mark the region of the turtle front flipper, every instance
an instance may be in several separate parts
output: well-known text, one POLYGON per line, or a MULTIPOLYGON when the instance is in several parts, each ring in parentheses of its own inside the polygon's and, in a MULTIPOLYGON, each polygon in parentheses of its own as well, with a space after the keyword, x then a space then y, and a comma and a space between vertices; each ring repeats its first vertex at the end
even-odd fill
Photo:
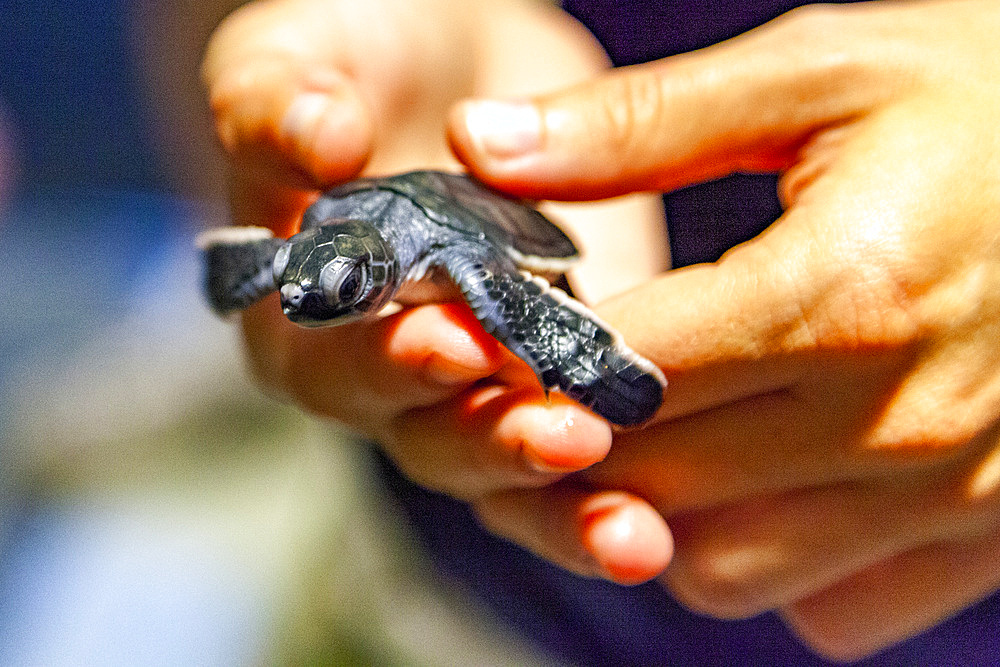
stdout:
POLYGON ((270 230, 257 227, 226 227, 207 231, 198 236, 197 243, 202 252, 204 267, 204 290, 209 304, 216 313, 223 315, 248 307, 276 290, 272 269, 275 253, 285 241, 274 237, 270 230))
POLYGON ((454 259, 445 262, 445 267, 485 329, 530 366, 546 389, 557 388, 564 394, 619 426, 640 424, 650 418, 661 405, 666 381, 662 373, 655 365, 626 346, 618 335, 585 306, 540 278, 518 272, 501 258, 485 255, 450 253, 454 259))

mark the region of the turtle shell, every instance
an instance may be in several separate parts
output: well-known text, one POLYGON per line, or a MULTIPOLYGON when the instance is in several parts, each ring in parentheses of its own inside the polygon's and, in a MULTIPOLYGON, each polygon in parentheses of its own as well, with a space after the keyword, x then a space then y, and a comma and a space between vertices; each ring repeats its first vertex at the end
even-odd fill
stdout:
POLYGON ((526 203, 506 197, 465 175, 433 171, 414 171, 389 177, 362 178, 331 189, 307 211, 302 224, 303 228, 319 225, 333 217, 350 217, 377 218, 376 212, 386 204, 379 196, 358 198, 358 194, 383 192, 405 197, 425 216, 426 222, 442 226, 465 235, 481 238, 507 253, 519 264, 527 266, 548 262, 568 265, 579 257, 578 250, 570 238, 547 218, 526 203), (345 210, 344 202, 354 202, 352 210, 345 210))

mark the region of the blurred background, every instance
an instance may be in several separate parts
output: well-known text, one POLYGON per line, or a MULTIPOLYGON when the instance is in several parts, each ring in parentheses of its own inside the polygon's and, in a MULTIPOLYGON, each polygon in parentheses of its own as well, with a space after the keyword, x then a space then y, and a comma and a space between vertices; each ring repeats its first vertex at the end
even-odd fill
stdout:
POLYGON ((350 438, 262 397, 244 376, 235 329, 209 315, 200 301, 193 234, 208 221, 224 222, 223 169, 211 138, 197 73, 201 51, 213 26, 239 2, 53 0, 47 3, 0 0, 0 304, 0 664, 5 665, 485 664, 530 664, 539 660, 461 593, 430 574, 424 556, 409 538, 394 505, 381 494, 368 451, 350 438))

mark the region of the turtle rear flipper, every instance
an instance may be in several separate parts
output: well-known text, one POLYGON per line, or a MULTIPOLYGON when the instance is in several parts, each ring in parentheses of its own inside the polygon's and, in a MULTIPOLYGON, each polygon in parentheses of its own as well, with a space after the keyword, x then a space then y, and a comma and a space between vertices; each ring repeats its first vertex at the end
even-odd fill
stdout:
POLYGON ((272 269, 275 253, 285 241, 274 237, 270 230, 257 227, 226 227, 207 231, 198 236, 197 243, 203 254, 204 266, 204 290, 209 304, 217 314, 224 315, 247 307, 276 290, 272 269))
POLYGON ((626 346, 620 336, 583 305, 540 278, 506 269, 502 260, 494 257, 469 257, 463 255, 444 264, 485 329, 530 366, 546 389, 557 388, 564 394, 619 426, 640 424, 650 418, 661 405, 666 382, 661 371, 653 364, 626 346))

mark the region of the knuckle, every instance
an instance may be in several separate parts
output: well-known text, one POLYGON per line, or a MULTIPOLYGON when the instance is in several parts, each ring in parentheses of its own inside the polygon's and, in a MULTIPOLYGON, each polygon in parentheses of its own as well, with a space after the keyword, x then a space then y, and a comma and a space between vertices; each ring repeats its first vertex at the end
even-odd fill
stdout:
POLYGON ((869 435, 862 443, 862 457, 876 451, 898 466, 907 462, 914 454, 918 456, 912 463, 920 468, 940 468, 956 462, 967 454, 967 449, 981 434, 982 427, 976 415, 971 415, 959 406, 953 405, 947 396, 936 395, 926 387, 912 388, 905 386, 889 399, 879 418, 873 425, 869 435))
POLYGON ((233 64, 243 61, 247 55, 258 50, 262 42, 267 45, 269 36, 280 21, 278 14, 283 11, 272 3, 250 2, 236 8, 221 20, 210 37, 206 46, 201 68, 202 81, 209 87, 213 86, 220 74, 226 72, 233 64))
POLYGON ((428 446, 419 429, 413 415, 409 413, 402 413, 394 418, 386 420, 385 432, 379 440, 380 447, 393 463, 406 478, 422 487, 442 492, 446 491, 442 479, 447 479, 447 475, 443 475, 438 461, 434 454, 434 448, 428 446))
POLYGON ((803 62, 840 63, 853 61, 857 57, 851 41, 847 36, 867 29, 868 22, 855 20, 857 10, 840 5, 819 3, 798 6, 783 14, 766 26, 764 34, 771 39, 778 41, 787 48, 800 52, 803 57, 809 57, 803 62))
POLYGON ((513 540, 515 536, 511 530, 511 518, 513 514, 509 503, 505 503, 497 494, 488 494, 474 500, 471 504, 471 508, 479 524, 487 531, 493 534, 513 540))
POLYGON ((853 309, 867 328, 858 327, 857 341, 879 354, 880 363, 891 372, 891 386, 884 385, 885 401, 864 443, 866 449, 892 453, 920 453, 922 462, 940 465, 959 457, 965 458, 995 438, 1000 392, 995 380, 1000 354, 995 345, 995 325, 983 325, 994 317, 982 310, 989 298, 982 287, 936 275, 934 271, 889 260, 883 262, 882 275, 862 280, 853 309))
POLYGON ((284 380, 285 374, 260 358, 245 354, 245 364, 250 380, 264 393, 280 401, 284 402, 292 399, 292 393, 284 380))
POLYGON ((888 351, 892 349, 903 351, 914 348, 922 338, 921 328, 906 294, 902 292, 887 266, 876 261, 849 261, 845 259, 840 263, 846 270, 832 277, 832 283, 821 297, 821 309, 823 316, 814 330, 825 332, 819 336, 836 348, 861 351, 868 350, 888 351))
POLYGON ((661 83, 655 72, 634 72, 609 79, 601 95, 598 110, 600 117, 598 126, 604 128, 604 138, 608 152, 623 165, 642 158, 648 153, 651 140, 664 124, 665 102, 661 83))
POLYGON ((254 354, 249 350, 245 350, 243 356, 246 369, 252 382, 266 392, 280 392, 285 393, 283 378, 284 374, 269 360, 258 354, 254 354))
POLYGON ((446 493, 458 497, 457 489, 451 487, 445 482, 447 478, 439 475, 434 466, 429 464, 423 457, 414 456, 411 450, 405 443, 395 440, 391 445, 383 443, 383 450, 392 461, 395 466, 407 479, 423 488, 442 493, 446 493))
POLYGON ((281 322, 276 318, 266 304, 258 304, 243 312, 241 317, 244 363, 251 380, 267 393, 284 400, 291 399, 295 386, 290 367, 290 357, 287 340, 275 331, 275 321, 280 326, 281 322))
POLYGON ((856 73, 853 68, 841 72, 845 66, 849 66, 857 60, 850 40, 843 37, 857 31, 855 27, 846 25, 850 13, 842 7, 818 4, 811 4, 797 7, 783 14, 761 29, 756 35, 758 46, 763 47, 769 52, 780 53, 801 63, 810 63, 809 68, 821 77, 826 77, 825 87, 829 89, 831 82, 830 77, 839 73, 849 77, 856 73))
POLYGON ((877 352, 886 358, 894 351, 904 356, 915 350, 926 337, 926 329, 920 322, 910 297, 901 287, 892 267, 893 260, 877 250, 848 250, 833 248, 821 263, 810 265, 775 257, 771 274, 774 284, 764 287, 788 295, 789 310, 785 320, 776 320, 776 335, 781 338, 784 348, 839 354, 877 352))
POLYGON ((670 579, 669 587, 672 593, 682 605, 697 613, 720 619, 733 620, 745 619, 767 611, 767 607, 763 609, 748 589, 734 585, 730 582, 709 581, 705 579, 690 579, 679 577, 670 579))
POLYGON ((826 40, 831 34, 837 34, 847 13, 843 8, 826 4, 811 4, 793 8, 774 21, 776 27, 780 27, 787 33, 793 33, 804 39, 813 38, 812 44, 816 44, 816 39, 826 40))

